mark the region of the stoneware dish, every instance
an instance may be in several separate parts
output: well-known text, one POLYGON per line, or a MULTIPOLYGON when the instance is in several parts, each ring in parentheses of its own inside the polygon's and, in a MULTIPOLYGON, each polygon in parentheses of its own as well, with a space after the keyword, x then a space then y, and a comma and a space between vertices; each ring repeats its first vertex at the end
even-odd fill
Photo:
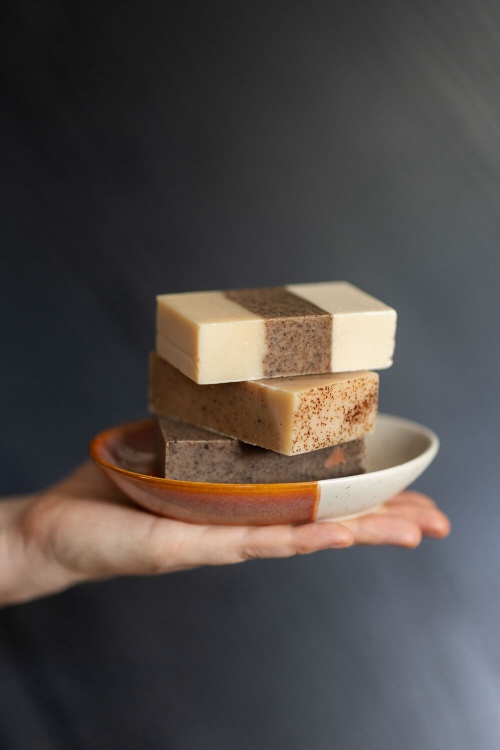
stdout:
POLYGON ((397 417, 382 414, 377 417, 376 431, 366 438, 367 458, 367 474, 309 482, 274 484, 226 484, 171 480, 160 477, 155 462, 155 424, 153 420, 145 420, 111 428, 96 436, 89 446, 90 455, 99 467, 139 506, 160 515, 190 522, 210 524, 245 524, 262 525, 343 519, 368 512, 409 486, 429 465, 438 451, 439 440, 432 431, 416 423, 397 417))

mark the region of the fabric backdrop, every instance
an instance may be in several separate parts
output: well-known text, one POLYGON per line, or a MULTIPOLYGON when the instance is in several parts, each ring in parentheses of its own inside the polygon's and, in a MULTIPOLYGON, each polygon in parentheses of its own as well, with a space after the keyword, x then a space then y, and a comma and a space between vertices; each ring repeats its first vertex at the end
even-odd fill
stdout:
POLYGON ((450 514, 454 531, 446 542, 425 541, 417 551, 359 548, 298 559, 256 562, 230 568, 202 569, 155 579, 125 579, 83 586, 54 597, 0 611, 0 748, 5 749, 294 750, 489 750, 500 746, 500 629, 498 454, 500 155, 500 6, 492 0, 339 0, 335 2, 73 2, 26 0, 6 4, 0 30, 1 349, 0 416, 2 494, 34 490, 62 476, 85 457, 88 440, 102 428, 146 414, 147 356, 154 343, 154 298, 157 293, 347 279, 394 306, 400 315, 394 368, 381 373, 380 410, 418 420, 437 431, 443 444, 438 458, 417 484, 450 514))

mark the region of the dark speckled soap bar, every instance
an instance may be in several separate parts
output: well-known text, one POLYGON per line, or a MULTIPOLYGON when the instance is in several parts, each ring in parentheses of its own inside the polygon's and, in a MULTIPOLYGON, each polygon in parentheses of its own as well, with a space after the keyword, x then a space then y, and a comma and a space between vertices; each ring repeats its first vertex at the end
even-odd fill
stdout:
POLYGON ((366 469, 366 461, 364 440, 360 439, 296 456, 286 456, 175 420, 167 418, 159 418, 160 455, 165 457, 165 477, 178 480, 224 483, 276 483, 310 481, 347 476, 363 473, 366 469))

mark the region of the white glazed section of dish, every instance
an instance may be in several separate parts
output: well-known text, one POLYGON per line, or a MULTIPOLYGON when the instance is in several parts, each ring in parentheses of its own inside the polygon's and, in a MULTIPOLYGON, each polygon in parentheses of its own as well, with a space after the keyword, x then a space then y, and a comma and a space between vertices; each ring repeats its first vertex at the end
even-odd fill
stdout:
POLYGON ((433 431, 415 422, 398 417, 379 414, 375 432, 366 438, 368 470, 366 474, 343 478, 322 480, 318 482, 319 500, 317 506, 316 521, 338 520, 366 513, 405 489, 423 473, 433 460, 439 450, 439 439, 433 431))

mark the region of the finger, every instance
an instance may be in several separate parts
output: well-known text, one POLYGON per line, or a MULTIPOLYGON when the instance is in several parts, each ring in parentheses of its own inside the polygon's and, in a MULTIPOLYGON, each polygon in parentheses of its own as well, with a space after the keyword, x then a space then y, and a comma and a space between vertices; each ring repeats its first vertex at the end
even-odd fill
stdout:
POLYGON ((422 538, 422 532, 416 523, 402 516, 379 513, 374 513, 344 522, 345 526, 352 532, 356 544, 367 545, 393 545, 411 548, 417 547, 420 543, 422 538))
POLYGON ((351 532, 341 524, 333 522, 319 524, 311 523, 298 526, 258 527, 250 527, 244 544, 239 551, 244 559, 252 559, 264 557, 285 557, 300 554, 307 554, 324 549, 335 549, 344 548, 352 545, 354 540, 351 532))
POLYGON ((342 525, 335 523, 316 524, 312 523, 299 526, 290 526, 284 525, 256 527, 200 526, 157 519, 151 542, 152 561, 158 572, 183 569, 204 565, 215 565, 235 563, 253 559, 287 557, 298 554, 307 554, 327 548, 344 548, 352 545, 353 541, 352 533, 342 525))
POLYGON ((398 494, 386 502, 386 505, 392 505, 404 503, 405 504, 409 504, 420 507, 437 508, 436 502, 429 497, 419 492, 411 490, 407 490, 398 494))
POLYGON ((67 495, 83 496, 119 500, 125 501, 126 496, 106 474, 91 461, 87 461, 79 466, 70 474, 51 488, 51 490, 57 490, 67 495))
POLYGON ((444 538, 450 533, 451 525, 447 516, 436 507, 423 503, 413 503, 397 499, 380 508, 380 513, 393 517, 400 517, 413 522, 418 526, 424 535, 436 538, 444 538))

